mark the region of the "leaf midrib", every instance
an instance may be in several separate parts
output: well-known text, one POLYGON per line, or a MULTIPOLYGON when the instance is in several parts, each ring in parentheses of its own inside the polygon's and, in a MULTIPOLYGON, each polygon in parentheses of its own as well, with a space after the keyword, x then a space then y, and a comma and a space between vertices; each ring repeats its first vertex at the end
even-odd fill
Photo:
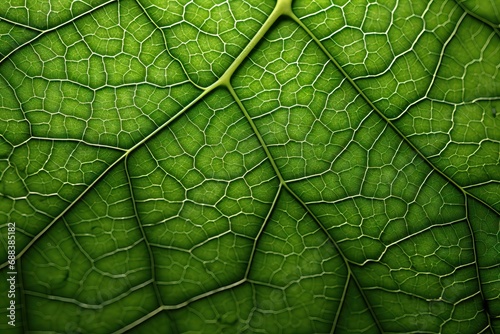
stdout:
MULTIPOLYGON (((380 331, 382 329, 359 283, 350 268, 350 263, 329 233, 304 202, 290 188, 280 172, 273 158, 260 133, 231 85, 231 79, 234 73, 239 67, 278 19, 282 17, 288 17, 301 27, 349 82, 356 91, 365 101, 399 136, 421 158, 429 165, 431 169, 457 188, 464 195, 466 210, 468 197, 473 198, 497 214, 500 214, 497 210, 461 186, 434 165, 372 102, 318 39, 293 12, 290 0, 278 0, 277 5, 258 31, 221 77, 211 85, 205 88, 197 86, 203 90, 197 97, 167 121, 136 144, 130 148, 108 167, 70 204, 58 215, 17 254, 16 260, 20 259, 27 250, 42 236, 100 181, 110 171, 124 161, 126 162, 128 156, 175 121, 207 95, 220 87, 228 89, 247 119, 264 150, 280 182, 280 188, 273 203, 277 200, 280 192, 285 189, 303 206, 332 242, 343 259, 348 270, 343 297, 352 277, 380 331)), ((79 18, 115 1, 111 0, 99 5, 88 11, 74 17, 70 20, 54 27, 43 31, 35 37, 13 50, 0 60, 0 64, 18 50, 44 35, 74 21, 79 18)), ((464 12, 457 23, 455 29, 441 50, 445 51, 447 44, 455 34, 463 19, 468 15, 478 17, 464 8, 458 1, 458 5, 464 12)), ((243 283, 248 275, 248 268, 243 280, 207 293, 210 295, 243 283)), ((479 273, 476 250, 474 245, 475 262, 480 292, 484 299, 479 273)), ((167 307, 163 305, 140 319, 144 321, 167 307)), ((206 297, 206 293, 188 300, 182 306, 206 297)), ((471 227, 467 209, 465 217, 472 237, 474 232, 471 227)), ((138 3, 151 22, 159 29, 147 13, 147 11, 138 3)), ((498 29, 489 22, 480 20, 491 26, 498 35, 498 29)), ((336 317, 337 320, 343 306, 340 304, 336 317)), ((130 329, 143 321, 135 321, 130 329)), ((3 263, 0 268, 5 268, 8 263, 3 263)), ((488 320, 491 327, 490 317, 488 313, 488 320)), ((436 67, 436 72, 439 67, 440 61, 436 67)), ((334 323, 332 329, 336 328, 334 323)))

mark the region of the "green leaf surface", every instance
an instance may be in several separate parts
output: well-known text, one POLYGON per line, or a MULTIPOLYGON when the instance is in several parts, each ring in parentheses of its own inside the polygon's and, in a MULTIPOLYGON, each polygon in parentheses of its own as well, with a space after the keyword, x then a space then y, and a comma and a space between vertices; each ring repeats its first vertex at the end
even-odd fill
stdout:
POLYGON ((190 1, 128 0, 113 1, 9 0, 0 7, 0 318, 0 332, 11 333, 500 333, 500 125, 496 114, 500 107, 500 3, 496 0, 371 1, 367 0, 190 1), (15 223, 15 266, 9 262, 9 223, 15 223), (15 278, 15 298, 7 297, 13 270, 15 278), (15 320, 9 325, 9 304, 15 300, 15 320))

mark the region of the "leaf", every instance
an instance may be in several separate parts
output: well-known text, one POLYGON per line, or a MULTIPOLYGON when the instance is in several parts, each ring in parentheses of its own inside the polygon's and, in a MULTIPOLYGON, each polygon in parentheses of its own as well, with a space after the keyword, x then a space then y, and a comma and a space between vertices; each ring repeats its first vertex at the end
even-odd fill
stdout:
POLYGON ((8 1, 0 10, 0 196, 2 332, 115 333, 500 333, 500 210, 499 127, 496 112, 500 106, 500 7, 497 1, 440 0, 430 1, 276 1, 97 1, 8 1), (15 235, 15 265, 11 268, 8 239, 15 235), (9 326, 10 302, 15 301, 15 326, 9 326), (15 297, 7 297, 12 274, 15 278, 15 297))

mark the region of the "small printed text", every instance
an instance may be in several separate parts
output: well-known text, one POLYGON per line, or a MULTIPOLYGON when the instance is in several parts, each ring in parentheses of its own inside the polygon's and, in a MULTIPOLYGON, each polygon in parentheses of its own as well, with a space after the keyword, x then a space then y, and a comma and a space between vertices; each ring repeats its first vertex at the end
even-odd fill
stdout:
POLYGON ((8 288, 7 295, 9 302, 7 309, 8 313, 7 312, 8 324, 11 326, 15 326, 16 314, 16 280, 17 276, 16 265, 16 238, 15 234, 16 230, 15 223, 8 223, 7 246, 8 270, 7 274, 7 278, 8 288))

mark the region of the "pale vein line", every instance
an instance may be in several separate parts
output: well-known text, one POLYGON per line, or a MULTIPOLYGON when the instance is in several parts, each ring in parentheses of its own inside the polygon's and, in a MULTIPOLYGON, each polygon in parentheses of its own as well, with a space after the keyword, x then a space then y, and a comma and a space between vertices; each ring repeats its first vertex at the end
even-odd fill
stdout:
POLYGON ((124 333, 138 325, 142 323, 156 315, 162 311, 171 310, 176 310, 184 307, 194 302, 208 297, 224 291, 232 289, 241 285, 248 281, 244 278, 231 284, 215 289, 209 291, 203 294, 198 295, 183 302, 178 304, 172 305, 167 305, 161 306, 157 308, 140 318, 117 331, 113 332, 116 334, 124 333))
POLYGON ((468 192, 454 180, 439 169, 403 134, 399 128, 395 126, 393 122, 389 119, 381 112, 356 83, 347 73, 341 65, 336 60, 333 56, 305 24, 292 12, 289 17, 295 21, 315 42, 324 53, 341 73, 349 82, 356 91, 357 94, 362 97, 369 106, 397 133, 399 137, 409 145, 415 153, 427 163, 430 167, 433 170, 458 189, 466 196, 470 196, 489 208, 498 215, 500 214, 497 210, 473 194, 468 192))
MULTIPOLYGON (((355 82, 353 79, 351 79, 345 71, 326 48, 322 44, 318 39, 298 17, 293 13, 289 16, 300 26, 301 26, 316 43, 333 63, 338 70, 346 77, 356 91, 380 117, 384 119, 389 125, 412 149, 419 156, 429 165, 432 170, 436 172, 462 192, 464 196, 466 210, 466 214, 465 216, 469 230, 473 239, 473 230, 468 216, 467 203, 468 196, 475 199, 496 213, 499 214, 496 209, 492 207, 476 196, 468 192, 450 177, 440 170, 426 157, 417 148, 384 114, 380 111, 355 82)), ((484 298, 479 275, 477 277, 479 284, 479 289, 484 301, 484 298)), ((360 289, 361 293, 365 299, 364 293, 355 276, 353 278, 360 289)), ((476 247, 474 247, 473 252, 476 259, 475 266, 478 267, 476 247)), ((488 315, 488 322, 491 323, 489 313, 488 315)), ((457 29, 455 29, 452 35, 456 34, 457 29)), ((478 269, 476 268, 477 274, 479 274, 478 269)))
MULTIPOLYGON (((122 155, 112 163, 81 193, 58 215, 29 242, 16 256, 16 260, 22 257, 25 252, 39 239, 62 217, 93 188, 104 178, 104 176, 116 166, 130 154, 136 150, 167 127, 174 121, 186 112, 190 108, 210 92, 207 90, 204 91, 186 106, 162 125, 135 145, 129 149, 122 155)), ((5 262, 0 265, 0 269, 5 268, 9 263, 5 262)))
POLYGON ((130 193, 130 197, 132 205, 136 219, 136 221, 139 226, 143 241, 145 242, 149 258, 151 269, 150 271, 153 287, 157 301, 160 306, 164 304, 160 293, 158 287, 156 279, 156 274, 155 261, 151 246, 147 238, 146 233, 143 226, 138 213, 137 207, 137 203, 135 199, 134 191, 132 183, 132 179, 130 176, 128 165, 128 155, 125 159, 124 166, 126 176, 127 176, 129 188, 128 189, 130 193))
POLYGON ((105 301, 100 304, 90 304, 79 301, 73 298, 63 297, 51 295, 48 295, 34 291, 24 291, 24 295, 30 295, 45 299, 58 301, 60 302, 72 304, 85 309, 100 310, 106 306, 121 300, 125 297, 136 291, 138 291, 152 283, 152 280, 148 280, 136 285, 135 285, 128 290, 120 294, 115 297, 105 301))
POLYGON ((482 17, 468 9, 462 3, 466 1, 461 1, 455 0, 455 1, 460 8, 466 13, 472 17, 473 17, 479 21, 486 24, 492 28, 499 37, 500 37, 500 30, 499 32, 500 25, 494 23, 483 17, 482 17))
POLYGON ((116 0, 110 0, 95 7, 72 18, 71 19, 51 28, 44 30, 39 34, 33 38, 21 44, 6 55, 2 58, 0 60, 0 64, 18 50, 31 43, 41 37, 52 31, 56 30, 64 26, 73 22, 81 17, 82 17, 99 9, 109 4, 118 1, 116 0))
MULTIPOLYGON (((200 95, 160 127, 124 153, 119 159, 113 163, 93 182, 62 212, 56 217, 37 235, 30 242, 15 258, 18 259, 60 218, 91 189, 113 168, 126 158, 129 154, 137 149, 183 114, 206 95, 217 87, 222 86, 229 87, 231 92, 235 94, 230 85, 230 80, 233 74, 265 34, 278 18, 284 15, 290 16, 312 36, 312 34, 291 11, 290 0, 279 0, 277 5, 271 14, 257 33, 231 65, 221 78, 213 84, 202 91, 200 95)), ((248 273, 248 268, 245 277, 245 278, 229 285, 210 291, 192 298, 180 304, 163 306, 157 308, 143 317, 130 324, 115 333, 122 333, 132 328, 164 310, 178 309, 198 300, 212 295, 238 286, 246 282, 246 277, 248 273)), ((426 161, 439 173, 465 193, 468 194, 465 190, 433 166, 400 132, 396 127, 381 114, 353 82, 351 82, 372 108, 378 112, 397 133, 401 135, 408 144, 426 161)), ((85 12, 75 17, 69 21, 47 30, 41 34, 10 52, 4 59, 8 58, 13 52, 44 34, 65 25, 81 16, 88 14, 90 12, 85 12)), ((307 212, 311 213, 303 202, 290 190, 280 174, 281 173, 277 173, 280 183, 305 207, 307 212)), ((350 79, 344 72, 322 45, 322 44, 313 37, 322 50, 325 52, 345 76, 350 79)), ((343 298, 347 290, 349 279, 351 274, 348 262, 346 262, 349 272, 347 282, 344 287, 343 298)), ((112 0, 93 8, 95 10, 114 1, 112 0)), ((271 164, 277 168, 274 161, 269 154, 271 164)), ((238 98, 234 95, 237 102, 241 104, 238 98)), ((0 268, 3 268, 8 264, 4 263, 0 268)), ((359 289, 359 282, 353 277, 357 284, 359 289)), ((279 196, 280 191, 279 189, 276 196, 279 196)), ((255 127, 256 134, 260 136, 255 127)), ((363 294, 361 288, 359 293, 363 294)), ((265 150, 266 145, 262 145, 265 150)), ((338 318, 339 312, 335 317, 338 318)), ((482 203, 480 199, 477 200, 482 203)))
POLYGON ((257 248, 257 244, 264 230, 265 226, 267 226, 272 214, 274 211, 276 204, 281 193, 282 188, 280 183, 274 199, 266 217, 257 235, 256 235, 250 256, 247 268, 243 279, 247 279, 249 276, 249 274, 252 264, 257 248))
POLYGON ((15 26, 25 28, 25 29, 37 31, 39 33, 43 33, 44 30, 42 29, 37 28, 18 22, 11 20, 5 17, 0 17, 0 21, 4 21, 9 23, 15 26))

